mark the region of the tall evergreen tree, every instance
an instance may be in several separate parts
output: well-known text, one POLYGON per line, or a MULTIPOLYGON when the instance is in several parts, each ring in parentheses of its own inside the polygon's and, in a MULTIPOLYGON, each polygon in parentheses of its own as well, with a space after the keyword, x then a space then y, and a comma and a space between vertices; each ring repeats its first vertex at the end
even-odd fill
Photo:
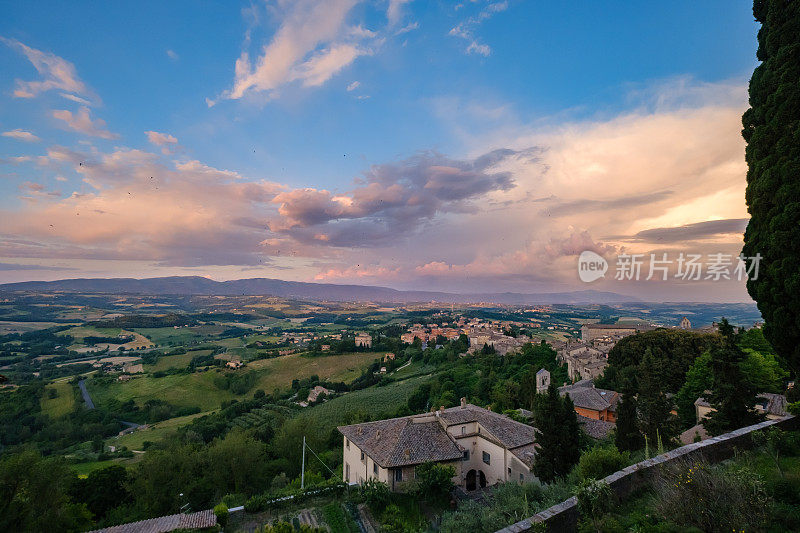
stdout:
POLYGON ((723 319, 719 328, 724 341, 722 346, 711 351, 712 384, 711 393, 709 399, 710 403, 715 410, 703 423, 705 428, 713 435, 717 435, 755 423, 761 418, 753 409, 756 401, 756 392, 753 386, 742 372, 740 366, 745 357, 744 353, 735 342, 734 330, 727 320, 723 319))
POLYGON ((551 383, 546 393, 536 395, 533 412, 533 425, 535 429, 537 449, 533 467, 534 473, 541 482, 548 483, 552 481, 559 476, 559 459, 561 443, 559 427, 559 419, 562 414, 562 402, 555 385, 551 383))
POLYGON ((620 401, 617 406, 617 414, 615 444, 619 451, 634 451, 640 449, 643 445, 643 438, 638 426, 637 415, 637 405, 635 395, 631 392, 623 392, 620 401))
POLYGON ((567 475, 578 462, 580 458, 580 428, 573 402, 568 394, 562 400, 562 416, 561 429, 562 437, 559 471, 562 476, 567 475))
POLYGON ((749 85, 750 107, 743 115, 743 136, 746 142, 746 160, 748 164, 746 200, 751 217, 745 235, 743 254, 748 257, 762 256, 757 279, 748 279, 747 288, 765 320, 764 335, 780 355, 789 362, 795 374, 800 373, 800 178, 800 52, 800 2, 784 0, 755 0, 753 11, 756 20, 762 24, 758 34, 757 59, 762 62, 754 71, 749 85))
POLYGON ((666 442, 676 434, 675 422, 671 413, 672 407, 672 402, 666 395, 662 388, 664 383, 660 378, 661 374, 658 363, 649 349, 646 350, 641 363, 638 368, 638 378, 637 415, 639 428, 642 434, 648 438, 650 443, 655 443, 659 437, 666 442))
POLYGON ((569 398, 561 398, 554 384, 551 383, 546 393, 537 395, 534 402, 533 419, 533 424, 536 430, 536 440, 537 448, 533 471, 540 481, 547 483, 551 482, 557 478, 565 476, 578 461, 580 454, 579 446, 580 430, 573 404, 569 398))

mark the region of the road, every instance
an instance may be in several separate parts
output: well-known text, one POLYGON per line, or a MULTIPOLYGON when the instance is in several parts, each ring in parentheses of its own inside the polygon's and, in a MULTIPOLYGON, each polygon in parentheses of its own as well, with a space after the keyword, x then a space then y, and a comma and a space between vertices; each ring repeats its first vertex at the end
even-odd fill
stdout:
POLYGON ((85 380, 83 379, 79 381, 79 386, 84 400, 88 409, 94 409, 95 406, 89 394, 85 384, 85 380))

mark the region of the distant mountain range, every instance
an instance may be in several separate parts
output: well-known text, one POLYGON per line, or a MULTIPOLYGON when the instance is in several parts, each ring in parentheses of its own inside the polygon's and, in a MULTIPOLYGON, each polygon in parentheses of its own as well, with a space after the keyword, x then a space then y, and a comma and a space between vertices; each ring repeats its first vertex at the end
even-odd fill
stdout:
POLYGON ((266 295, 289 298, 335 301, 363 301, 397 303, 415 302, 474 303, 485 302, 489 303, 525 305, 544 304, 607 304, 639 301, 634 298, 616 293, 591 290, 553 293, 481 293, 463 294, 429 291, 406 291, 376 286, 346 285, 286 281, 266 278, 254 278, 219 282, 199 276, 176 276, 143 279, 123 278, 68 279, 53 281, 35 281, 0 284, 0 291, 21 291, 169 295, 214 295, 225 296, 248 295, 266 295))

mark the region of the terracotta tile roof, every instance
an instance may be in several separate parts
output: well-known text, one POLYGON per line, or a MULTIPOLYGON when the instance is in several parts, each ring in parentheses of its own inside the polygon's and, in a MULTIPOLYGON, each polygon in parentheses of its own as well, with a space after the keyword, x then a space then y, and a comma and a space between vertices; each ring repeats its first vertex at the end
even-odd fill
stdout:
MULTIPOLYGON (((381 466, 387 468, 418 464, 429 461, 443 461, 460 459, 463 455, 463 451, 446 429, 451 426, 476 422, 482 427, 481 436, 511 450, 528 445, 532 445, 535 439, 534 428, 525 424, 517 422, 505 416, 467 403, 464 407, 449 408, 439 412, 338 427, 339 431, 350 441, 362 450, 381 466)), ((521 455, 528 452, 520 450, 521 455)))
POLYGON ((597 439, 601 439, 607 437, 611 431, 617 426, 611 422, 593 419, 579 415, 577 415, 578 421, 585 433, 591 437, 597 439))
POLYGON ((533 427, 513 420, 505 416, 467 403, 465 407, 457 407, 446 409, 441 415, 442 421, 448 426, 476 422, 492 435, 504 447, 510 449, 535 442, 535 431, 533 427))
POLYGON ((337 428, 342 434, 372 458, 376 463, 385 468, 423 463, 429 461, 443 461, 459 459, 463 456, 463 452, 435 418, 428 416, 424 418, 418 416, 415 422, 412 417, 407 417, 370 422, 337 428))
POLYGON ((189 514, 178 514, 165 516, 96 530, 89 533, 167 533, 179 529, 184 529, 207 528, 216 525, 217 521, 213 510, 211 509, 189 514))
POLYGON ((615 411, 619 396, 616 391, 595 388, 590 380, 584 380, 573 385, 560 387, 559 391, 562 396, 568 394, 576 407, 597 411, 602 411, 607 409, 611 411, 615 411))

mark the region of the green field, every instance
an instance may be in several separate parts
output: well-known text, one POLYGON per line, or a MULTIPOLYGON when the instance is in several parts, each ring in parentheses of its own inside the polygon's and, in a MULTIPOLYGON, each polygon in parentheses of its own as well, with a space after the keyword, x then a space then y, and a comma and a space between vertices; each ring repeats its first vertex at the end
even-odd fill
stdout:
POLYGON ((384 355, 375 353, 350 353, 346 354, 315 357, 307 357, 295 354, 269 359, 259 360, 248 363, 246 368, 264 370, 264 374, 259 380, 255 388, 259 388, 269 392, 276 388, 288 388, 293 380, 316 375, 323 379, 334 381, 350 382, 361 374, 364 368, 368 367, 375 358, 384 355))
POLYGON ((73 393, 72 385, 65 380, 60 382, 55 382, 46 386, 46 390, 57 390, 58 397, 50 399, 46 391, 41 400, 41 405, 42 413, 54 418, 58 418, 71 412, 75 404, 75 397, 73 393))
POLYGON ((354 413, 362 412, 372 415, 377 415, 394 411, 406 403, 411 395, 421 383, 425 382, 431 376, 419 376, 380 387, 374 387, 344 394, 319 405, 304 410, 297 418, 306 420, 309 427, 314 427, 319 434, 324 435, 338 425, 346 424, 354 413))
POLYGON ((155 364, 146 366, 145 369, 152 372, 166 370, 172 368, 183 368, 187 367, 190 361, 196 356, 209 355, 213 350, 196 350, 194 351, 188 351, 184 354, 173 355, 160 357, 155 364))
POLYGON ((149 426, 148 428, 139 430, 120 437, 114 437, 105 442, 108 445, 119 446, 125 446, 130 450, 142 450, 144 441, 156 442, 171 434, 175 433, 179 427, 186 425, 196 418, 210 413, 204 412, 170 419, 159 422, 149 426))
POLYGON ((82 341, 86 336, 107 337, 116 337, 123 331, 119 328, 98 328, 87 326, 72 327, 58 334, 61 335, 69 335, 73 337, 78 341, 82 341))
POLYGON ((74 463, 70 464, 70 468, 78 474, 78 476, 85 476, 92 472, 109 466, 116 465, 129 466, 138 462, 141 458, 141 453, 139 455, 129 459, 116 459, 100 461, 95 461, 79 463, 74 463))
POLYGON ((204 411, 209 411, 218 408, 222 401, 231 399, 235 396, 231 392, 217 388, 213 383, 214 371, 199 373, 170 375, 160 378, 155 378, 151 376, 138 377, 126 382, 115 382, 108 384, 100 384, 91 380, 87 381, 87 387, 96 405, 100 406, 114 398, 122 402, 132 399, 141 405, 149 399, 161 399, 179 407, 197 407, 204 411))

